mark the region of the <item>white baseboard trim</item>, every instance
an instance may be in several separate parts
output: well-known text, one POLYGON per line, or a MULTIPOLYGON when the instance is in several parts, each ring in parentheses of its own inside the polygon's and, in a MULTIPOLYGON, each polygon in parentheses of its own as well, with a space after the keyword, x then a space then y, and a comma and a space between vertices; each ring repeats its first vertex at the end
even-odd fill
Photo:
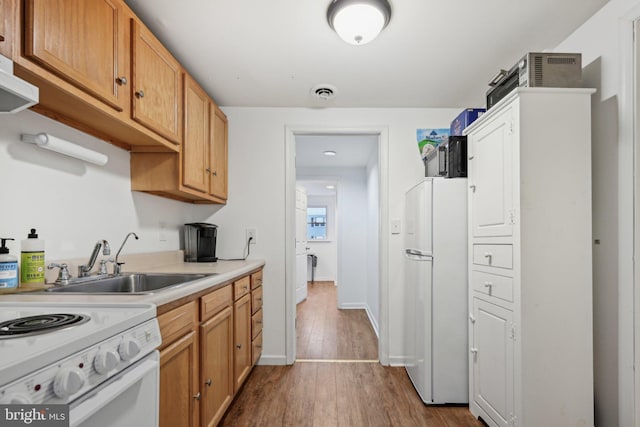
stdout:
POLYGON ((374 317, 367 303, 365 309, 365 310, 375 334, 378 339, 380 338, 379 330, 379 326, 377 321, 374 317))
POLYGON ((362 309, 366 310, 366 305, 362 303, 342 303, 344 304, 340 304, 339 307, 341 309, 362 309))
POLYGON ((406 358, 402 356, 390 356, 388 362, 389 360, 389 366, 396 367, 404 367, 406 364, 406 358))
POLYGON ((286 360, 286 356, 284 355, 262 355, 257 363, 258 365, 273 366, 282 366, 287 365, 286 360))

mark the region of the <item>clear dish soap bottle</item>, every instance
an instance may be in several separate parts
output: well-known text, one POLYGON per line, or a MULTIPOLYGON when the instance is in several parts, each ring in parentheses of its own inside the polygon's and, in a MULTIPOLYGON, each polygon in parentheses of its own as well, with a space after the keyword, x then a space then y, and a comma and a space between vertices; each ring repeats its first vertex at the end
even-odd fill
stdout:
POLYGON ((20 280, 21 284, 44 284, 45 280, 45 256, 44 251, 45 247, 44 240, 38 238, 38 234, 36 234, 36 229, 31 229, 26 239, 21 241, 21 257, 20 280))
POLYGON ((9 254, 9 250, 6 246, 6 240, 15 240, 12 238, 0 238, 1 242, 0 253, 0 289, 14 289, 18 287, 18 266, 17 257, 9 254))

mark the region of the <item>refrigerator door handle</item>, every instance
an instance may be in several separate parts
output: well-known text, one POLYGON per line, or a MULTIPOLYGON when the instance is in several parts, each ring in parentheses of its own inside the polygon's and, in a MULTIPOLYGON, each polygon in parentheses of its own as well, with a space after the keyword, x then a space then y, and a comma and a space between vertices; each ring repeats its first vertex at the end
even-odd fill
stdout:
POLYGON ((426 252, 415 249, 405 249, 405 257, 409 259, 418 260, 431 260, 432 256, 427 254, 426 252))

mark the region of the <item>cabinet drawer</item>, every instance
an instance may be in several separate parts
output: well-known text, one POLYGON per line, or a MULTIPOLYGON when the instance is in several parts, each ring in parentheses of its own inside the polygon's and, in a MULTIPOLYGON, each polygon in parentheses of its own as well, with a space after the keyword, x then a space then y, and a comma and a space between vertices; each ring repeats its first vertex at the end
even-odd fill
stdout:
POLYGON ((163 314, 158 317, 162 340, 161 348, 163 348, 170 344, 177 339, 194 329, 197 322, 197 309, 196 302, 193 301, 163 314))
POLYGON ((264 311, 260 310, 259 311, 252 315, 252 339, 255 339, 258 334, 261 333, 263 324, 263 312, 264 311))
POLYGON ((251 275, 251 289, 255 289, 260 286, 262 286, 263 271, 261 270, 257 272, 252 274, 251 275))
POLYGON ((259 288, 252 290, 251 295, 252 293, 252 313, 256 313, 258 310, 262 308, 263 302, 263 289, 264 288, 260 287, 259 288))
POLYGON ((513 302, 513 278, 477 271, 471 271, 471 282, 474 291, 505 300, 506 301, 513 302))
POLYGON ((238 300, 241 297, 248 293, 250 289, 250 276, 246 276, 234 282, 234 300, 238 300))
POLYGON ((473 264, 503 268, 508 269, 513 269, 513 260, 512 245, 502 244, 473 244, 473 264))
POLYGON ((201 321, 206 320, 214 315, 226 307, 231 305, 233 301, 232 298, 232 287, 229 285, 214 291, 202 297, 200 303, 201 317, 201 321))
POLYGON ((252 341, 252 364, 255 365, 259 359, 262 351, 262 333, 260 332, 258 336, 254 339, 252 341))

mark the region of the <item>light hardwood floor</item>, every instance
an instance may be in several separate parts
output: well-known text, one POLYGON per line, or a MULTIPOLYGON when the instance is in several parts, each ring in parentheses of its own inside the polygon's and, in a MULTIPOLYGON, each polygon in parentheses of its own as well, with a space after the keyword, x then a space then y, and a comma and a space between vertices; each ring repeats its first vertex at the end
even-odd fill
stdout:
POLYGON ((363 310, 337 310, 335 287, 332 282, 317 282, 309 287, 309 299, 298 305, 297 316, 298 361, 293 366, 256 366, 220 424, 221 426, 308 427, 381 427, 390 426, 409 427, 413 426, 436 427, 478 427, 484 424, 474 419, 466 407, 427 406, 422 403, 403 368, 384 367, 377 362, 377 339, 363 310))

